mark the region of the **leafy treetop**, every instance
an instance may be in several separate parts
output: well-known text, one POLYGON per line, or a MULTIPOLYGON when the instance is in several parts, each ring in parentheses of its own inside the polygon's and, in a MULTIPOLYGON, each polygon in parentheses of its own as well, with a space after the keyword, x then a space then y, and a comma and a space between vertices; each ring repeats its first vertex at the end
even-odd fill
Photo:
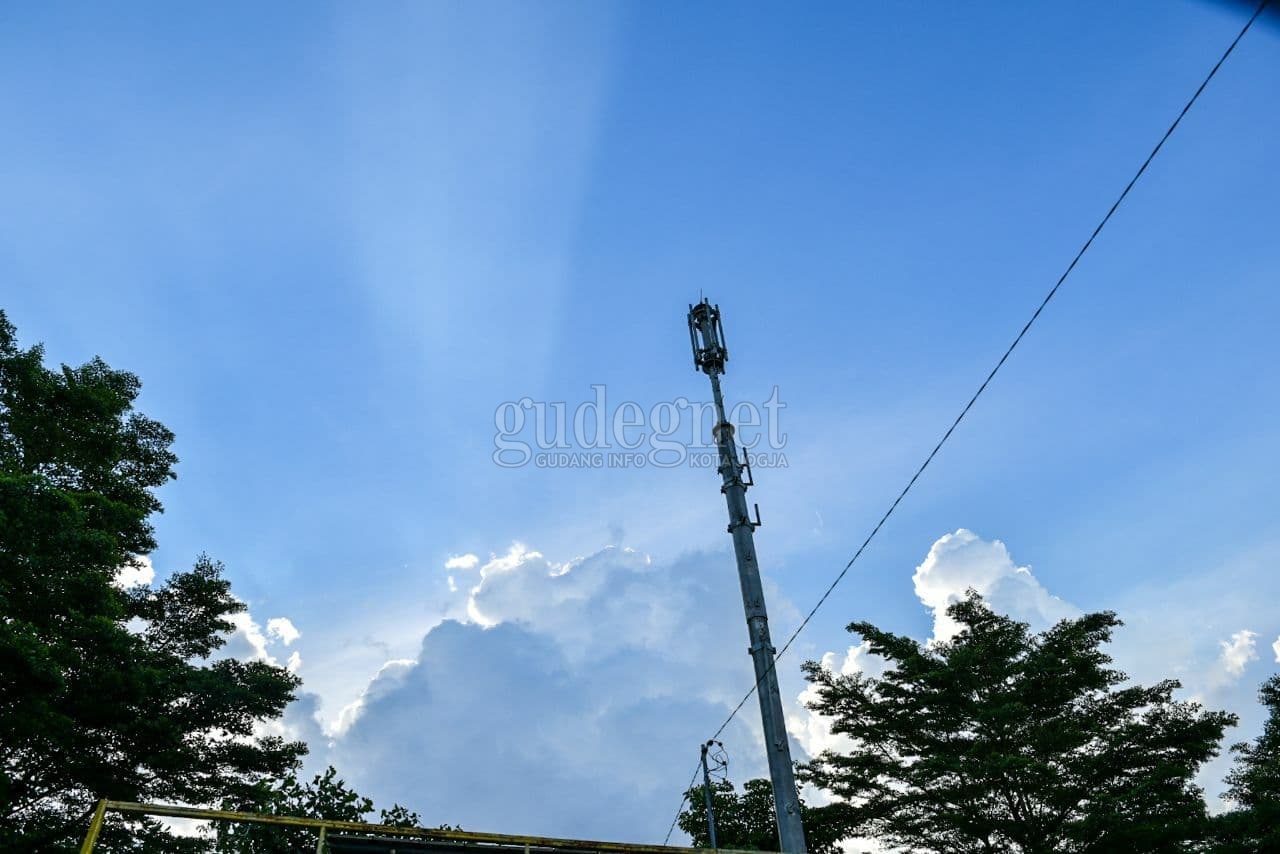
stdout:
MULTIPOLYGON (((161 508, 153 491, 173 477, 172 435, 162 424, 132 410, 141 386, 136 377, 95 359, 78 368, 46 369, 41 348, 19 349, 12 326, 0 312, 0 850, 34 852, 75 850, 96 799, 177 801, 197 804, 252 791, 263 781, 290 774, 305 751, 303 744, 257 734, 259 723, 280 717, 299 681, 282 668, 266 663, 214 658, 232 627, 228 617, 243 610, 217 562, 202 556, 190 571, 175 574, 157 588, 121 589, 118 570, 155 546, 149 517, 161 508)), ((116 821, 102 836, 101 851, 187 851, 193 842, 172 837, 155 822, 140 822, 137 835, 124 834, 116 821)))
POLYGON ((826 751, 803 769, 802 777, 837 796, 846 834, 872 837, 908 850, 958 852, 1055 852, 1178 851, 1205 834, 1205 804, 1192 779, 1201 765, 1216 754, 1224 729, 1235 722, 1235 716, 1171 698, 1179 684, 1171 679, 1149 687, 1130 685, 1101 649, 1121 622, 1109 611, 1065 620, 1037 635, 1025 624, 993 612, 974 591, 947 609, 961 629, 953 639, 928 646, 859 621, 848 627, 890 664, 883 677, 835 673, 812 661, 804 669, 819 691, 810 709, 830 718, 833 731, 850 739, 848 751, 826 751))

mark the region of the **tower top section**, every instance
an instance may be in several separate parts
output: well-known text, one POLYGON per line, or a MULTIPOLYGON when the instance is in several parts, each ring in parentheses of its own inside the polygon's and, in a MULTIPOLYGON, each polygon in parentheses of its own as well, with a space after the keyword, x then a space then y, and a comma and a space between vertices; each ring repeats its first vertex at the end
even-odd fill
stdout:
POLYGON ((728 353, 721 323, 719 307, 704 298, 698 305, 689 305, 688 323, 695 368, 709 375, 718 375, 725 373, 725 364, 728 360, 728 353))

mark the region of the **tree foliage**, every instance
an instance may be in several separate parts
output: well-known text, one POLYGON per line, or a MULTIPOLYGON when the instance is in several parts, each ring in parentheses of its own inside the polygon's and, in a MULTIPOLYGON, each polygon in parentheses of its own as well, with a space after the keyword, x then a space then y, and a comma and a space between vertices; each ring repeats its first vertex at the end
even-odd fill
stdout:
MULTIPOLYGON (((772 785, 769 779, 752 779, 745 783, 740 795, 730 781, 713 781, 711 788, 718 848, 758 851, 777 851, 779 846, 772 785)), ((832 820, 832 807, 810 807, 801 799, 800 804, 808 851, 812 854, 836 854, 843 831, 842 825, 832 820)), ((694 847, 711 848, 706 810, 705 787, 696 785, 686 793, 687 806, 678 817, 679 827, 691 837, 694 847)))
MULTIPOLYGON (((369 822, 374 803, 348 786, 331 766, 323 774, 316 775, 310 783, 301 783, 291 777, 269 784, 260 785, 248 798, 224 801, 223 808, 270 814, 355 822, 369 822)), ((313 830, 272 826, 219 822, 214 833, 214 851, 220 854, 288 854, 315 849, 317 834, 313 830)), ((381 809, 377 823, 397 827, 420 827, 421 820, 417 813, 397 804, 389 809, 381 809)))
MULTIPOLYGON (((227 618, 245 607, 232 596, 220 564, 202 556, 189 572, 175 574, 159 588, 122 589, 116 581, 119 569, 155 547, 149 517, 162 509, 154 491, 173 477, 172 435, 164 426, 132 409, 141 387, 136 377, 95 359, 79 368, 46 369, 41 348, 19 349, 12 326, 0 312, 0 850, 33 852, 75 850, 97 798, 205 803, 252 792, 262 782, 291 772, 304 746, 254 734, 256 723, 279 717, 299 684, 294 676, 268 663, 212 659, 232 625, 227 618)), ((139 837, 126 836, 115 821, 102 835, 101 850, 181 851, 194 843, 173 839, 155 822, 137 822, 139 837)))
POLYGON ((1236 756, 1236 764, 1227 777, 1228 797, 1235 805, 1234 809, 1215 818, 1213 851, 1223 854, 1257 854, 1280 851, 1280 675, 1272 677, 1261 686, 1258 697, 1269 712, 1262 733, 1253 743, 1243 742, 1231 747, 1236 756))
POLYGON ((802 777, 844 800, 842 815, 848 835, 868 836, 913 851, 964 852, 1056 852, 1179 851, 1203 835, 1206 818, 1201 792, 1191 781, 1199 766, 1215 755, 1225 727, 1234 724, 1234 716, 1171 699, 1178 682, 1168 680, 1150 687, 1130 685, 1101 649, 1120 623, 1113 613, 1097 613, 1062 621, 1044 633, 1032 634, 1027 625, 992 612, 973 591, 947 610, 962 630, 951 640, 927 646, 861 622, 850 625, 890 667, 882 677, 834 673, 811 661, 804 668, 818 695, 810 708, 830 718, 834 731, 852 740, 849 752, 826 751, 803 769, 802 777))

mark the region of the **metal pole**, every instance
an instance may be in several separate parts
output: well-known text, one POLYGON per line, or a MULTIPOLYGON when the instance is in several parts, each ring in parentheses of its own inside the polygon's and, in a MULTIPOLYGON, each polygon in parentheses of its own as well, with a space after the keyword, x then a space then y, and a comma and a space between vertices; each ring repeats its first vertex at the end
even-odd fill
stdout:
POLYGON ((757 685, 757 689, 774 797, 780 849, 787 854, 806 854, 806 846, 786 727, 773 658, 776 652, 771 640, 753 533, 759 522, 758 507, 755 521, 751 521, 745 496, 747 487, 751 485, 749 468, 740 461, 733 428, 727 421, 719 378, 728 359, 718 308, 705 299, 699 305, 691 306, 688 321, 696 366, 710 377, 717 421, 713 431, 719 454, 722 492, 725 496, 729 520, 728 531, 732 535, 757 685), (745 468, 749 480, 742 479, 745 468))
POLYGON ((94 811, 88 832, 80 850, 81 854, 91 854, 95 848, 97 840, 103 825, 105 816, 107 802, 105 799, 98 802, 94 811))
POLYGON ((718 849, 716 834, 710 778, 707 762, 708 747, 715 741, 709 741, 701 746, 701 761, 704 780, 704 792, 709 834, 710 845, 711 849, 718 849))

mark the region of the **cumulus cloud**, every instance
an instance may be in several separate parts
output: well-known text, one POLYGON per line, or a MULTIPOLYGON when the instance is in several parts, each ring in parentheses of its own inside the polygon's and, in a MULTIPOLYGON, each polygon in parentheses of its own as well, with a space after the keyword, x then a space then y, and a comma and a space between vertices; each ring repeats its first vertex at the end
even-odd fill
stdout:
POLYGON ((850 646, 841 661, 837 653, 829 652, 822 657, 821 662, 826 669, 835 671, 845 675, 856 673, 862 673, 873 679, 883 675, 888 663, 881 657, 870 652, 870 641, 864 641, 859 644, 850 646))
POLYGON ((1064 618, 1079 615, 1078 609, 1049 593, 1033 574, 1030 566, 1016 566, 1004 544, 999 540, 985 541, 971 531, 961 528, 954 533, 944 535, 934 542, 925 559, 916 569, 913 579, 916 594, 922 603, 933 611, 934 619, 933 641, 944 641, 953 637, 960 627, 946 613, 947 607, 962 598, 968 589, 975 589, 993 609, 1029 623, 1033 629, 1043 629, 1064 618))
MULTIPOLYGON (((415 625, 404 644, 366 636, 364 646, 381 650, 354 670, 368 676, 322 692, 330 710, 320 731, 320 698, 309 695, 290 707, 284 732, 310 742, 309 770, 333 762, 356 788, 383 804, 398 801, 419 810, 427 821, 459 823, 470 829, 660 842, 675 807, 671 798, 692 772, 698 749, 753 680, 732 555, 695 553, 665 563, 626 548, 609 547, 583 557, 556 561, 525 545, 517 545, 438 578, 439 614, 415 625)), ((1184 679, 1189 695, 1257 655, 1255 635, 1231 631, 1249 623, 1205 595, 1166 586, 1139 599, 1117 601, 1119 615, 1131 621, 1111 646, 1117 665, 1145 684, 1173 675, 1184 679), (1210 611, 1228 623, 1210 627, 1202 616, 1210 611)), ((944 608, 974 587, 993 607, 1041 629, 1079 610, 1049 592, 1028 566, 1016 564, 1005 545, 962 529, 934 541, 912 578, 916 594, 931 616, 934 641, 955 634, 944 608)), ((795 700, 787 709, 796 757, 843 745, 827 724, 800 705, 808 696, 794 667, 780 670, 784 693, 795 700)), ((745 713, 720 738, 729 746, 736 781, 767 774, 756 714, 745 713)), ((825 666, 843 673, 882 674, 885 666, 864 641, 822 656, 825 666)), ((283 640, 244 615, 235 636, 246 655, 283 655, 283 640)), ((792 610, 788 600, 769 592, 775 625, 792 610)), ((1238 675, 1209 698, 1217 708, 1228 692, 1244 692, 1238 675)))
POLYGON ((230 615, 226 619, 234 626, 227 638, 227 642, 220 652, 226 657, 252 661, 275 661, 267 650, 268 640, 261 626, 252 616, 248 610, 230 615))
MULTIPOLYGON (((1258 660, 1257 633, 1243 628, 1231 634, 1228 639, 1217 641, 1217 655, 1206 664, 1198 663, 1188 667, 1186 672, 1180 675, 1184 684, 1191 691, 1191 699, 1205 705, 1215 705, 1240 682, 1249 662, 1258 660)), ((1203 660, 1204 654, 1197 656, 1203 660)))
MULTIPOLYGON (((1162 678, 1177 678, 1185 688, 1180 695, 1209 707, 1239 714, 1239 726, 1228 732, 1225 743, 1249 740, 1259 735, 1266 718, 1265 709, 1257 701, 1257 682, 1249 677, 1249 663, 1258 652, 1250 625, 1261 630, 1257 637, 1272 637, 1280 621, 1271 605, 1280 597, 1280 576, 1273 570, 1280 557, 1280 542, 1264 548, 1253 548, 1233 554, 1226 548, 1220 562, 1197 567, 1196 571, 1121 591, 1114 606, 1127 625, 1117 633, 1114 654, 1117 663, 1137 680, 1148 684, 1162 678)), ((1225 750, 1206 764, 1196 779, 1205 791, 1211 810, 1226 809, 1224 778, 1234 764, 1234 755, 1225 750)), ((1280 664, 1280 650, 1273 649, 1280 664)))
MULTIPOLYGON (((398 801, 426 808, 425 818, 486 830, 660 841, 670 820, 672 788, 688 778, 699 744, 737 702, 752 679, 733 557, 727 553, 690 555, 664 564, 634 550, 611 546, 584 557, 558 562, 518 542, 484 562, 472 555, 450 558, 448 569, 475 571, 466 578, 448 576, 455 601, 448 618, 428 629, 416 654, 386 660, 355 701, 347 704, 330 729, 323 756, 378 802, 398 801), (627 802, 626 811, 600 808, 627 802)), ((1077 612, 1045 591, 1028 568, 1014 564, 1003 544, 960 530, 937 541, 915 574, 916 593, 935 614, 935 638, 948 636, 944 608, 972 586, 997 606, 1041 625, 1077 612)), ((767 774, 755 715, 744 714, 722 736, 734 758, 735 780, 767 774)), ((825 723, 796 703, 787 710, 797 758, 840 744, 825 723)), ((844 672, 882 673, 885 664, 862 643, 823 657, 826 665, 844 672)), ((789 613, 790 603, 771 593, 772 616, 789 613)), ((789 669, 782 677, 791 697, 800 686, 797 674, 789 669)))
POLYGON ((282 665, 276 654, 280 646, 287 647, 302 635, 287 617, 277 617, 267 620, 265 629, 253 616, 249 609, 226 617, 233 627, 226 639, 226 644, 218 651, 218 657, 239 659, 246 661, 262 661, 277 666, 283 666, 294 674, 300 669, 302 662, 301 652, 294 650, 282 665))
POLYGON ((150 557, 145 555, 139 555, 134 557, 127 563, 118 569, 113 583, 122 590, 141 585, 150 585, 156 575, 150 557))
POLYGON ((335 734, 340 735, 346 732, 364 710, 368 704, 390 694, 403 683, 404 677, 418 662, 413 659, 394 659, 383 664, 378 672, 355 701, 343 708, 335 728, 335 734))
MULTIPOLYGON (((510 621, 554 637, 572 659, 579 661, 602 658, 624 647, 658 648, 679 645, 672 641, 690 630, 689 622, 698 620, 689 579, 671 578, 671 566, 655 567, 650 557, 629 548, 609 546, 591 556, 558 563, 547 560, 543 554, 517 542, 503 555, 495 556, 480 569, 480 581, 469 593, 466 608, 468 620, 487 627, 510 621)), ((730 581, 733 596, 716 607, 716 612, 730 620, 737 602, 736 573, 730 556, 721 564, 717 587, 723 590, 730 581)))
MULTIPOLYGON (((1184 685, 1179 697, 1241 714, 1240 738, 1251 738, 1261 726, 1261 714, 1253 696, 1254 686, 1242 678, 1250 661, 1258 660, 1257 632, 1233 627, 1275 617, 1258 603, 1273 601, 1280 592, 1273 572, 1274 552, 1261 551, 1241 559, 1240 565, 1229 565, 1151 586, 1114 592, 1109 603, 1124 621, 1108 650, 1118 667, 1142 685, 1173 677, 1184 685), (1222 584, 1222 576, 1248 578, 1249 584, 1222 584)), ((964 595, 966 588, 975 588, 994 609, 1029 623, 1037 631, 1061 619, 1079 614, 1079 609, 1049 593, 1028 567, 1015 564, 1006 547, 998 540, 987 541, 962 528, 935 541, 913 577, 916 595, 933 615, 933 641, 954 637, 956 626, 945 614, 946 606, 964 595)), ((828 721, 808 712, 792 714, 788 724, 810 752, 844 744, 830 732, 828 721)), ((881 666, 862 646, 849 648, 844 654, 829 652, 821 659, 826 667, 844 673, 861 672, 876 676, 881 666)), ((1231 763, 1230 753, 1223 753, 1203 767, 1197 779, 1212 801, 1223 789, 1222 780, 1231 763)), ((1280 641, 1278 637, 1271 649, 1280 664, 1280 641)), ((798 696, 801 703, 813 696, 810 688, 798 696)))
POLYGON ((289 646, 299 638, 301 634, 288 617, 276 617, 267 620, 267 635, 272 638, 280 640, 285 646, 289 646))
MULTIPOLYGON (((969 589, 975 589, 993 609, 1028 623, 1036 630, 1047 628, 1061 619, 1079 615, 1078 609, 1048 592, 1027 566, 1018 566, 1001 540, 984 540, 971 531, 962 528, 936 539, 913 575, 914 592, 933 615, 932 642, 947 641, 959 631, 959 625, 945 612, 948 606, 964 597, 969 589)), ((807 709, 808 703, 816 699, 816 688, 809 686, 796 698, 802 710, 790 715, 789 726, 806 751, 812 755, 825 749, 848 750, 851 746, 846 737, 832 733, 830 720, 807 709)), ((820 658, 824 668, 843 674, 862 673, 875 679, 884 673, 886 661, 870 653, 869 641, 848 648, 844 655, 830 651, 820 658)))
MULTIPOLYGON (((344 709, 325 758, 339 765, 355 787, 382 802, 398 801, 418 807, 428 822, 445 821, 483 830, 660 841, 673 814, 673 796, 696 764, 697 750, 752 682, 733 556, 694 554, 660 565, 641 553, 615 546, 565 562, 555 562, 519 543, 482 565, 455 616, 428 630, 415 657, 386 662, 356 702, 344 709)), ((721 737, 732 753, 736 775, 744 779, 766 773, 756 724, 742 714, 721 737)))
POLYGON ((1247 630, 1242 630, 1234 633, 1229 640, 1220 642, 1221 651, 1220 662, 1226 673, 1232 677, 1238 677, 1242 675, 1248 662, 1258 659, 1257 647, 1256 643, 1257 633, 1247 630))
MULTIPOLYGON (((830 719, 807 710, 808 705, 818 699, 817 687, 810 683, 798 697, 799 708, 788 716, 788 730, 810 756, 815 756, 825 750, 847 751, 853 747, 847 736, 832 733, 830 719)), ((871 653, 869 641, 864 641, 849 647, 843 656, 836 652, 827 652, 821 658, 821 664, 825 669, 845 675, 860 673, 872 678, 882 676, 888 664, 884 659, 871 653)))

